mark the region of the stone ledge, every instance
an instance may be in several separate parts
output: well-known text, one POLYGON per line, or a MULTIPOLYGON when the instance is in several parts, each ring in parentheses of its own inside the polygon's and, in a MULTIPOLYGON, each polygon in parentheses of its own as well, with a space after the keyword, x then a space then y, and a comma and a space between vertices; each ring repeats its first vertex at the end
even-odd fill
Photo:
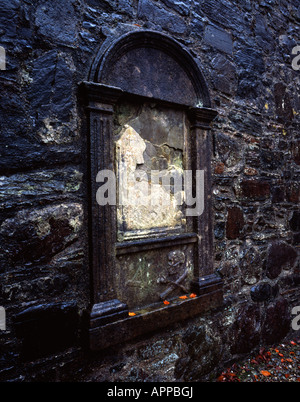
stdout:
POLYGON ((127 317, 89 330, 90 350, 101 350, 114 345, 122 343, 140 336, 163 328, 180 321, 191 318, 207 311, 221 306, 223 301, 222 283, 220 281, 219 286, 214 286, 213 290, 197 297, 189 299, 182 300, 178 298, 171 300, 169 305, 165 305, 159 303, 149 306, 139 311, 135 311, 136 315, 131 317, 127 317))

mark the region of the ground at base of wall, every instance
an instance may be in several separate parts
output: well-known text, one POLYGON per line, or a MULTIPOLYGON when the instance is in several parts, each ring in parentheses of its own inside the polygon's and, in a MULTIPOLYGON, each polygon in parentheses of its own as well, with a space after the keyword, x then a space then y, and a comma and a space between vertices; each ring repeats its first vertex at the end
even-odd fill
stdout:
POLYGON ((218 375, 215 381, 220 382, 300 382, 300 336, 298 338, 281 343, 268 348, 261 348, 258 353, 249 357, 243 361, 238 362, 227 368, 222 373, 218 375))

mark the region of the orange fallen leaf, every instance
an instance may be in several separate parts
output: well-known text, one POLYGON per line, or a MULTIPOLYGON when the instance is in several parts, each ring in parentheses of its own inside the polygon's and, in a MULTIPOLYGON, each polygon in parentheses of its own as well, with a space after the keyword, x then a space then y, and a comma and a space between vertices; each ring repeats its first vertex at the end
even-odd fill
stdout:
POLYGON ((180 299, 185 299, 189 298, 185 295, 183 296, 179 296, 180 299))
POLYGON ((137 314, 133 312, 129 312, 128 315, 131 316, 135 316, 137 314))
POLYGON ((288 378, 290 375, 289 374, 285 374, 285 378, 288 378))
POLYGON ((268 371, 266 370, 262 370, 260 371, 262 375, 267 377, 271 375, 272 374, 268 371))
POLYGON ((170 304, 170 302, 166 300, 165 300, 162 302, 166 305, 170 304))
POLYGON ((298 379, 296 381, 300 382, 300 378, 296 378, 298 379))
POLYGON ((287 362, 291 362, 292 364, 293 360, 289 358, 288 358, 286 360, 287 362))
POLYGON ((293 345, 296 345, 296 342, 292 341, 289 342, 293 345))
POLYGON ((279 356, 283 357, 284 355, 282 353, 278 353, 279 356))
POLYGON ((189 297, 192 298, 194 298, 198 296, 194 293, 191 293, 189 297))

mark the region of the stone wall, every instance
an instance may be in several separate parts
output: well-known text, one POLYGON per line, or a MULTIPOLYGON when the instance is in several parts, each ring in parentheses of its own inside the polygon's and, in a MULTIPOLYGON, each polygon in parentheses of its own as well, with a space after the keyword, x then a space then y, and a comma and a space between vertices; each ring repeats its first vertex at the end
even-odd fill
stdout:
POLYGON ((300 72, 292 69, 292 52, 300 32, 300 1, 176 0, 76 0, 0 1, 0 45, 7 49, 6 71, 0 71, 1 94, 0 223, 0 304, 6 308, 7 328, 1 333, 0 354, 0 379, 22 381, 109 380, 150 381, 197 380, 211 378, 222 365, 263 345, 275 343, 294 332, 291 327, 291 309, 300 303, 299 245, 300 241, 300 158, 299 109, 300 72), (169 35, 187 47, 201 63, 214 107, 219 113, 213 124, 213 140, 215 268, 224 281, 224 306, 187 322, 182 322, 164 331, 100 353, 88 352, 86 342, 86 313, 90 304, 90 273, 88 268, 86 119, 78 95, 78 82, 86 80, 94 57, 103 42, 112 36, 143 29, 152 29, 169 35))

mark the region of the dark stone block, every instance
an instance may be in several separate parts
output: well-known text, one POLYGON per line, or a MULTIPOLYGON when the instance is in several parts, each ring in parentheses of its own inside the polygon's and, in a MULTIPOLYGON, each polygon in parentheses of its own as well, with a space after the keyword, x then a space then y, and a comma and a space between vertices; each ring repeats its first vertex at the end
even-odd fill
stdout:
POLYGON ((252 300, 256 302, 263 302, 269 300, 272 296, 274 292, 272 287, 269 283, 265 282, 263 282, 256 285, 251 288, 250 293, 252 300))
POLYGON ((224 26, 225 29, 229 27, 240 31, 242 24, 242 19, 239 12, 237 7, 231 3, 225 0, 203 0, 195 3, 195 11, 199 13, 200 15, 205 14, 210 20, 219 25, 224 26))
POLYGON ((231 337, 232 341, 231 351, 233 354, 240 353, 246 353, 251 351, 255 347, 259 344, 260 338, 260 311, 258 306, 248 305, 240 308, 237 313, 236 318, 233 324, 231 337))
POLYGON ((270 185, 268 181, 261 179, 244 179, 241 183, 242 195, 246 198, 253 200, 264 200, 270 196, 270 185))
POLYGON ((283 186, 275 186, 271 189, 272 203, 280 203, 285 201, 285 187, 283 186))
POLYGON ((54 81, 55 75, 55 68, 58 55, 56 49, 51 51, 47 52, 42 56, 35 60, 32 73, 33 79, 29 94, 29 99, 31 103, 34 108, 40 107, 42 105, 49 105, 51 100, 52 90, 52 86, 54 81))
POLYGON ((268 51, 272 50, 274 46, 274 42, 273 37, 269 30, 265 20, 263 16, 259 14, 259 15, 256 16, 255 21, 255 32, 258 45, 264 50, 268 51))
MULTIPOLYGON (((118 8, 120 11, 120 12, 129 14, 131 16, 135 15, 136 13, 135 7, 133 2, 126 0, 119 0, 117 3, 118 8)), ((98 0, 94 0, 95 3, 97 3, 96 6, 101 6, 101 4, 98 0)), ((111 8, 111 2, 107 2, 111 8)), ((97 24, 96 25, 97 27, 97 24)))
POLYGON ((229 119, 231 120, 233 128, 243 133, 245 133, 249 134, 253 136, 257 136, 261 137, 263 135, 263 131, 261 123, 259 122, 257 118, 247 114, 243 113, 235 112, 231 111, 230 113, 229 111, 229 119))
POLYGON ((241 274, 241 278, 244 284, 250 285, 256 282, 260 277, 261 273, 263 256, 259 249, 253 248, 255 247, 250 247, 245 244, 241 250, 241 257, 239 261, 239 267, 241 274))
POLYGON ((55 0, 56 1, 43 0, 37 7, 35 15, 35 23, 38 28, 38 32, 42 34, 45 38, 54 40, 55 41, 59 41, 65 44, 73 44, 77 37, 76 22, 76 18, 74 4, 73 0, 67 0, 62 3, 62 2, 55 0))
POLYGON ((262 328, 262 341, 266 344, 273 344, 279 341, 285 337, 289 330, 291 325, 291 320, 288 303, 285 299, 281 298, 269 306, 266 312, 265 319, 262 328))
POLYGON ((300 142, 299 140, 293 144, 292 150, 293 158, 296 164, 299 165, 300 165, 300 142))
POLYGON ((207 326, 203 325, 195 328, 191 327, 183 336, 183 340, 187 347, 188 351, 188 357, 184 356, 176 361, 174 376, 178 379, 182 379, 185 381, 196 381, 202 376, 212 371, 217 364, 220 358, 222 349, 221 343, 221 339, 217 334, 212 332, 207 326))
POLYGON ((263 73, 265 69, 264 61, 262 53, 252 47, 245 47, 237 51, 234 56, 236 64, 239 69, 239 73, 242 77, 245 73, 249 74, 249 77, 259 75, 263 73))
POLYGON ((300 283, 300 271, 298 267, 297 267, 292 274, 279 278, 278 282, 278 286, 279 286, 281 290, 287 290, 287 293, 292 293, 293 290, 298 290, 300 283))
POLYGON ((12 218, 4 221, 1 227, 1 239, 5 249, 5 253, 11 264, 15 266, 24 265, 29 265, 49 262, 53 256, 62 251, 68 245, 72 243, 77 236, 71 223, 73 219, 78 219, 78 225, 80 221, 81 209, 77 204, 62 204, 58 206, 50 206, 33 212, 21 211, 12 218))
POLYGON ((298 182, 291 182, 287 183, 286 191, 286 195, 287 201, 297 204, 299 203, 300 199, 300 186, 298 182))
POLYGON ((228 212, 226 224, 226 235, 227 239, 231 239, 230 240, 239 238, 241 234, 245 224, 244 217, 242 209, 236 206, 235 206, 228 208, 228 212))
POLYGON ((204 35, 204 42, 209 45, 223 52, 230 54, 232 54, 233 47, 231 35, 226 31, 212 25, 208 25, 205 30, 204 35))
POLYGON ((213 59, 211 63, 213 67, 212 71, 213 83, 215 88, 219 91, 223 92, 227 94, 233 94, 236 89, 236 73, 235 66, 228 60, 227 60, 225 56, 220 54, 213 59))
POLYGON ((171 9, 176 11, 180 14, 184 16, 186 16, 188 15, 190 10, 191 0, 180 1, 176 0, 162 0, 162 1, 165 5, 171 9))
POLYGON ((15 327, 18 338, 22 338, 22 349, 21 354, 24 359, 34 359, 58 352, 74 345, 76 341, 79 319, 76 302, 66 302, 64 303, 57 303, 41 304, 36 306, 30 307, 16 315, 15 320, 15 327))
POLYGON ((283 157, 281 153, 267 150, 262 150, 260 154, 261 158, 261 163, 262 169, 266 169, 271 170, 280 169, 283 163, 283 157))
POLYGON ((259 90, 259 83, 260 83, 257 77, 254 77, 250 76, 252 77, 247 77, 239 78, 238 82, 237 91, 237 96, 238 96, 243 99, 246 98, 253 99, 257 98, 259 90))
POLYGON ((275 242, 269 247, 266 262, 266 274, 270 279, 274 279, 280 275, 282 269, 287 268, 291 268, 295 262, 297 257, 297 252, 292 246, 280 241, 275 242))
POLYGON ((280 83, 276 83, 275 85, 274 83, 274 96, 276 111, 278 117, 278 121, 285 124, 287 127, 292 121, 294 116, 293 115, 293 110, 289 94, 286 90, 286 86, 284 84, 280 83))
POLYGON ((195 16, 194 17, 191 21, 190 25, 191 31, 191 35, 193 35, 201 39, 202 41, 205 26, 205 22, 201 17, 195 16))
POLYGON ((300 244, 300 232, 296 233, 294 233, 293 236, 293 244, 297 246, 300 244))
POLYGON ((0 162, 0 174, 9 175, 14 173, 31 169, 36 169, 44 167, 49 168, 55 166, 60 166, 66 164, 78 164, 81 160, 81 151, 72 146, 49 146, 38 144, 38 143, 14 134, 7 133, 7 135, 3 138, 0 162))
POLYGON ((4 29, 6 39, 7 37, 12 38, 16 37, 17 32, 18 20, 18 14, 20 7, 20 1, 18 0, 10 0, 12 1, 1 0, 0 3, 1 14, 0 15, 0 27, 4 29))
MULTIPOLYGON (((105 12, 110 13, 108 12, 113 12, 113 9, 115 1, 107 0, 101 0, 103 1, 95 0, 86 0, 86 3, 92 7, 88 7, 89 9, 93 8, 93 10, 98 9, 105 12)), ((123 2, 128 3, 130 2, 127 0, 123 0, 123 2)), ((118 3, 120 3, 119 1, 118 3)))
POLYGON ((70 112, 73 106, 72 92, 72 81, 73 73, 67 65, 65 61, 59 58, 56 64, 54 83, 53 93, 52 100, 53 105, 52 109, 53 113, 60 121, 64 122, 68 122, 70 117, 70 112))
POLYGON ((256 167, 256 171, 257 171, 261 164, 259 152, 256 150, 251 150, 247 149, 245 153, 245 164, 251 166, 252 170, 253 168, 255 169, 256 167))
POLYGON ((241 155, 240 147, 237 141, 231 137, 225 134, 221 133, 220 133, 216 135, 215 141, 216 145, 216 149, 221 160, 227 167, 231 167, 235 165, 240 161, 242 156, 241 155))
POLYGON ((1 92, 0 115, 1 127, 1 131, 6 135, 2 135, 1 144, 1 154, 6 151, 4 146, 7 142, 6 136, 13 135, 24 135, 24 132, 31 129, 30 123, 26 117, 26 107, 21 93, 19 87, 15 83, 10 86, 6 88, 1 79, 0 84, 2 89, 1 92))
POLYGON ((253 98, 258 95, 259 87, 261 83, 261 75, 265 70, 264 60, 262 54, 262 53, 251 47, 245 47, 245 48, 237 50, 235 54, 235 62, 237 67, 238 79, 238 88, 237 93, 239 97, 246 98, 253 98))
POLYGON ((224 238, 225 232, 225 223, 223 222, 219 222, 215 224, 214 229, 214 234, 216 239, 220 240, 224 238))
POLYGON ((299 232, 300 230, 300 211, 294 211, 292 217, 289 222, 291 230, 295 232, 299 232))
POLYGON ((172 33, 181 34, 186 33, 187 29, 187 26, 182 18, 159 7, 154 3, 148 0, 140 0, 138 8, 138 18, 146 19, 146 20, 150 21, 164 29, 168 30, 172 33))
POLYGON ((65 62, 58 54, 57 50, 52 50, 35 60, 33 70, 33 80, 28 95, 32 106, 38 113, 38 118, 43 119, 52 115, 53 115, 61 120, 59 121, 68 122, 73 104, 72 93, 72 72, 65 62))

